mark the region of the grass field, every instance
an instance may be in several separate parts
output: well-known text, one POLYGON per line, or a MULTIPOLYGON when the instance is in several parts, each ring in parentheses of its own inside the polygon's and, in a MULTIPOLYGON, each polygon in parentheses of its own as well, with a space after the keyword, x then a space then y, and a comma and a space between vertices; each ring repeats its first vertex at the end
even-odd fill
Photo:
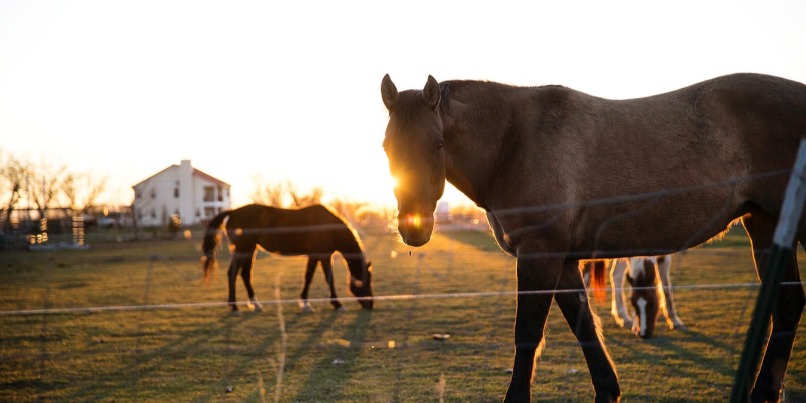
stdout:
MULTIPOLYGON (((363 239, 374 268, 373 287, 378 300, 373 311, 361 311, 356 301, 344 301, 348 312, 333 312, 325 299, 329 295, 320 271, 310 292, 316 313, 302 314, 295 301, 302 287, 305 259, 259 255, 253 280, 265 311, 231 316, 226 305, 225 269, 217 273, 214 285, 201 286, 198 237, 168 241, 95 242, 86 250, 0 252, 0 402, 55 401, 160 401, 399 402, 417 401, 500 402, 508 386, 513 347, 515 261, 500 252, 489 234, 478 232, 444 232, 423 248, 408 248, 390 234, 368 234, 363 239), (450 338, 438 341, 433 334, 449 334, 450 338)), ((672 274, 679 313, 689 330, 673 332, 662 326, 654 339, 641 340, 615 325, 606 302, 593 303, 603 321, 608 348, 618 367, 625 402, 669 401, 727 401, 757 292, 756 280, 744 235, 739 228, 721 242, 676 255, 672 274)), ((593 393, 584 359, 556 306, 550 314, 545 350, 537 366, 533 397, 542 401, 591 401, 593 393)), ((790 363, 785 396, 788 401, 806 401, 806 345, 802 328, 790 363)), ((348 300, 344 264, 337 258, 335 269, 339 296, 348 300)), ((224 248, 219 256, 222 269, 227 267, 229 254, 224 248)), ((245 292, 238 282, 238 300, 244 302, 245 292)))

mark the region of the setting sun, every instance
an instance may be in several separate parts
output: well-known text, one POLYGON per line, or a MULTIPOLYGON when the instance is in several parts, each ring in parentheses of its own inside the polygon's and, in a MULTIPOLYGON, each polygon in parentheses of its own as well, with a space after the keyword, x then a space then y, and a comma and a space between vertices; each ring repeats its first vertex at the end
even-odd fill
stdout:
MULTIPOLYGON (((590 3, 585 14, 566 4, 509 4, 496 7, 434 3, 395 7, 318 3, 314 14, 307 5, 261 3, 227 7, 213 7, 179 0, 158 7, 139 3, 101 2, 70 2, 51 7, 14 1, 0 3, 0 104, 1 152, 32 161, 42 160, 109 180, 99 202, 127 206, 134 198, 132 186, 182 159, 191 160, 194 166, 231 185, 233 206, 248 204, 256 188, 251 178, 258 173, 268 181, 290 181, 301 190, 322 187, 325 199, 346 199, 395 206, 394 185, 381 144, 389 115, 380 97, 379 84, 384 74, 391 74, 400 88, 421 88, 429 73, 438 80, 477 79, 524 85, 560 84, 598 96, 623 99, 667 91, 698 80, 732 72, 751 71, 806 81, 802 45, 806 25, 800 23, 804 5, 792 3, 784 13, 777 7, 740 8, 725 2, 665 7, 636 19, 633 8, 615 12, 610 5, 590 3), (406 26, 426 6, 432 15, 457 16, 431 30, 388 30, 387 26, 406 26), (711 15, 721 16, 714 32, 728 32, 731 40, 718 44, 702 39, 702 32, 680 32, 680 20, 691 26, 713 26, 711 15), (451 47, 420 45, 442 35, 456 38, 451 47), (478 22, 503 24, 488 30, 467 29, 478 22), (563 41, 535 41, 564 31, 563 41), (532 48, 551 59, 523 51, 525 39, 532 48), (533 16, 555 16, 535 25, 533 16), (577 28, 569 30, 566 22, 571 16, 577 28)), ((464 202, 468 199, 448 186, 443 200, 464 202)))

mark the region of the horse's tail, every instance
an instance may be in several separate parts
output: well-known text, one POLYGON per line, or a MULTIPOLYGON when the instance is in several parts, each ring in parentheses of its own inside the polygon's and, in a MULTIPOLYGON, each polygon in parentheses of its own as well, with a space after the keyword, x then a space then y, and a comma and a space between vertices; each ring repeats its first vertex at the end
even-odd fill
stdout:
POLYGON ((203 273, 203 283, 208 284, 213 273, 218 269, 216 254, 217 247, 221 239, 219 232, 223 224, 224 219, 230 215, 231 211, 227 210, 215 216, 207 225, 202 245, 203 255, 201 258, 203 273))
POLYGON ((597 260, 590 262, 591 266, 591 287, 595 301, 602 302, 606 300, 606 271, 607 261, 603 260, 597 260))

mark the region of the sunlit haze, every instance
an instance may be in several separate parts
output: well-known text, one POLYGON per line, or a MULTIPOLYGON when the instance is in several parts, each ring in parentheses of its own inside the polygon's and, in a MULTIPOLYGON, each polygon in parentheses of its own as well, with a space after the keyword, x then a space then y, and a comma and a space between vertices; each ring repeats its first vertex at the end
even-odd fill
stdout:
MULTIPOLYGON (((233 207, 248 203, 258 178, 264 182, 289 180, 299 189, 320 186, 327 197, 394 205, 391 180, 381 145, 388 116, 380 97, 381 77, 388 72, 400 90, 423 87, 429 73, 437 79, 481 79, 520 85, 560 84, 594 95, 609 98, 634 98, 668 91, 716 76, 737 72, 767 73, 806 83, 806 5, 805 1, 555 2, 478 2, 456 1, 362 2, 52 1, 8 0, 0 1, 0 152, 35 162, 42 161, 109 178, 103 202, 129 205, 133 198, 132 185, 185 158, 195 167, 232 185, 233 207)), ((444 197, 458 203, 467 199, 451 187, 444 197)))

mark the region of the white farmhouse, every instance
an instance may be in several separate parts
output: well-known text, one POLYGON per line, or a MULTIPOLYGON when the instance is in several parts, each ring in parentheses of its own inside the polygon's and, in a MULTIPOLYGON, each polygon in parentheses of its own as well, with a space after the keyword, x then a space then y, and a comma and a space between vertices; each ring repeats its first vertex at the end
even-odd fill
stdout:
POLYGON ((178 215, 183 225, 193 225, 210 219, 220 212, 231 208, 230 185, 199 170, 191 167, 190 160, 182 160, 180 165, 172 165, 152 176, 133 186, 135 194, 132 210, 139 226, 157 226, 168 225, 173 214, 178 215))

